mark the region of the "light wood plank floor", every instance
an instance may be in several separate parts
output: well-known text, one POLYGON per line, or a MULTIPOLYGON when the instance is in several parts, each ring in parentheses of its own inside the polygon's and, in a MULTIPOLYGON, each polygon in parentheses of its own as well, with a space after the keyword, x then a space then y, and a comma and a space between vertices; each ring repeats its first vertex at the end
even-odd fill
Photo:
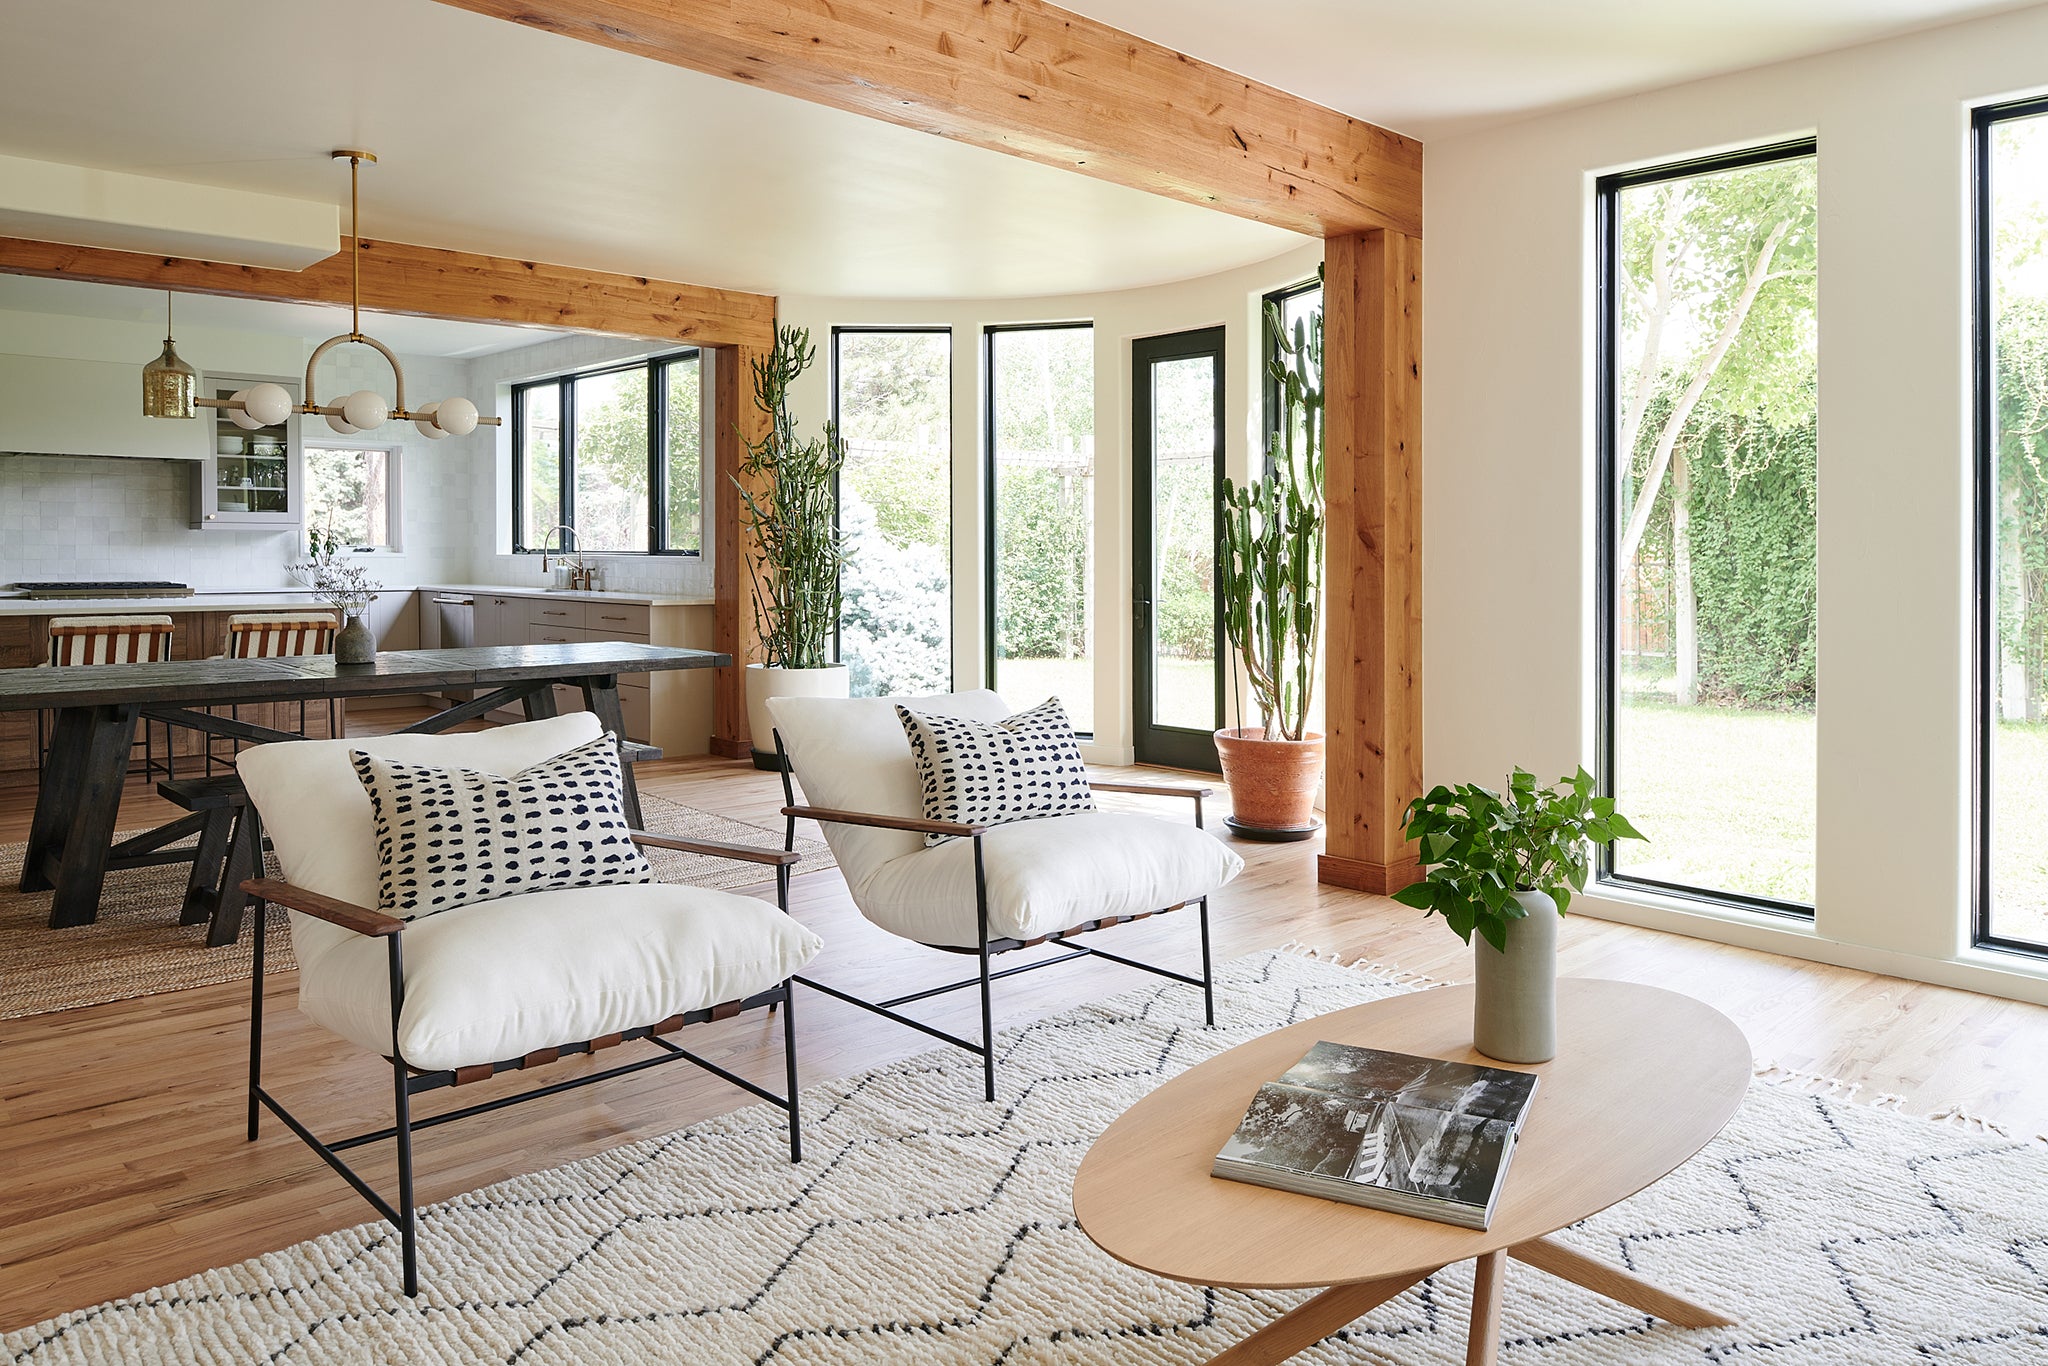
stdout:
MULTIPOLYGON (((242 1141, 248 988, 235 983, 0 1024, 0 1328, 12 1328, 368 1219, 368 1209, 274 1120, 256 1144, 242 1141)), ((1758 1056, 1905 1095, 1915 1113, 1960 1104, 2030 1134, 2048 1130, 2048 1010, 1579 918, 1565 924, 1565 971, 1670 985, 1717 1005, 1746 1029, 1758 1056)), ((415 1144, 422 1202, 667 1131, 749 1099, 681 1065, 425 1133, 415 1144)), ((1443 926, 1384 899, 1318 886, 1312 844, 1240 847, 1248 872, 1214 901, 1218 960, 1294 940, 1456 981, 1469 977, 1468 952, 1443 926)), ((337 1134, 388 1122, 389 1075, 385 1065, 306 1023, 292 1008, 294 981, 280 973, 267 988, 266 1080, 320 1131, 337 1134)), ((950 980, 961 961, 906 945, 861 920, 835 871, 797 879, 791 911, 828 941, 813 973, 867 994, 950 980)), ((810 993, 798 999, 803 1075, 814 1080, 925 1051, 924 1037, 810 993)), ((642 767, 644 790, 771 827, 781 798, 774 778, 737 763, 682 759, 642 767)), ((1002 984, 998 1023, 1018 1023, 1152 980, 1110 965, 1082 961, 1002 984)), ((733 1069, 779 1086, 779 1024, 744 1018, 692 1030, 692 1046, 733 1069)), ((1193 919, 1176 914, 1108 932, 1120 953, 1192 963, 1193 919)), ((932 1003, 930 1020, 972 1034, 973 992, 932 1003)), ((29 795, 0 793, 0 840, 25 838, 29 795)), ((123 826, 144 826, 172 812, 138 785, 123 806, 123 826)), ((460 1102, 521 1088, 517 1076, 460 1089, 460 1102)), ((359 1153, 372 1180, 389 1183, 389 1160, 359 1153)), ((419 1107, 424 1114, 459 1103, 442 1091, 419 1107)), ((403 714, 380 714, 364 729, 403 722, 403 714)), ((550 1068, 548 1079, 572 1074, 581 1062, 550 1068)), ((1121 802, 1173 813, 1182 804, 1121 802)))

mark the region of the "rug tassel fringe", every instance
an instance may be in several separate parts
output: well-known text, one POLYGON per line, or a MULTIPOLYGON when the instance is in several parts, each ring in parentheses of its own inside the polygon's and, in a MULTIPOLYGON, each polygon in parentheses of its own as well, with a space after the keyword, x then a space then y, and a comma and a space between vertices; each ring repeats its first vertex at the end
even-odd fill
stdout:
MULTIPOLYGON (((1753 1069, 1754 1079, 1768 1085, 1802 1089, 1813 1095, 1867 1105, 1871 1108, 1906 1114, 1906 1097, 1896 1093, 1881 1093, 1866 1102, 1856 1100, 1862 1084, 1786 1066, 1767 1060, 1758 1060, 1753 1069)), ((1970 1133, 2013 1139, 2013 1133, 2006 1125, 1975 1113, 1960 1104, 1953 1104, 1924 1116, 1926 1121, 1970 1133)), ((2033 1136, 2030 1141, 2048 1147, 2048 1133, 2033 1136)))
POLYGON ((1347 963, 1340 953, 1296 940, 1290 940, 1279 946, 1278 951, 1314 961, 1323 962, 1393 985, 1421 989, 1428 989, 1451 985, 1445 981, 1414 971, 1361 956, 1347 963))

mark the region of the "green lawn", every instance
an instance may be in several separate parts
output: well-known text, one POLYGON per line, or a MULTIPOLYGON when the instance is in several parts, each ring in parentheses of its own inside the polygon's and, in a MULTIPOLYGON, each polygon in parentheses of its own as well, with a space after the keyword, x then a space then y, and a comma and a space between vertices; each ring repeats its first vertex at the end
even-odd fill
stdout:
MULTIPOLYGON (((998 661, 996 687, 1011 706, 1020 708, 1035 705, 1050 696, 1058 697, 1076 731, 1093 732, 1094 670, 1090 659, 1038 659, 1008 658, 998 661)), ((1215 729, 1206 723, 1213 709, 1214 665, 1209 661, 1168 659, 1160 662, 1161 719, 1174 724, 1191 724, 1202 729, 1215 729)))
POLYGON ((2006 723, 1996 727, 1993 774, 1993 932, 2003 937, 2048 944, 2048 723, 2006 723))
POLYGON ((1815 722, 1812 714, 1763 712, 1625 701, 1616 718, 1618 808, 1648 837, 1648 844, 1625 841, 1617 848, 1617 871, 1630 875, 1810 905, 1814 894, 1815 722))
MULTIPOLYGON (((1618 869, 1625 874, 1808 904, 1814 899, 1815 725, 1814 715, 1708 707, 1683 708, 1657 701, 1629 701, 1617 716, 1617 795, 1620 808, 1649 838, 1649 843, 1622 842, 1617 851, 1618 869)), ((2048 943, 2048 841, 2037 834, 2048 830, 2048 724, 1999 726, 1994 826, 2014 836, 1998 842, 1994 862, 1994 932, 2013 938, 2048 943)))

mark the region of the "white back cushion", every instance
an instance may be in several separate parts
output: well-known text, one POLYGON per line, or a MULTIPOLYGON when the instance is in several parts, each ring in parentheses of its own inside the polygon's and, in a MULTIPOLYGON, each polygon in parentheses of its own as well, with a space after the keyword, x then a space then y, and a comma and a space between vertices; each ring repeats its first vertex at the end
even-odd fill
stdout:
MULTIPOLYGON (((355 773, 349 755, 356 750, 405 763, 465 768, 509 776, 597 737, 603 730, 593 713, 580 712, 472 733, 440 735, 402 734, 314 741, 292 741, 249 747, 238 756, 237 769, 271 839, 285 880, 308 890, 362 906, 376 907, 379 895, 379 865, 371 801, 355 773)), ((336 942, 354 937, 349 931, 301 916, 294 916, 294 950, 303 968, 336 942)))
MULTIPOLYGON (((916 819, 923 816, 922 787, 896 707, 900 704, 916 712, 958 716, 993 723, 1010 714, 1010 709, 994 691, 976 690, 920 697, 838 698, 772 697, 767 703, 806 801, 814 806, 916 819)), ((862 905, 867 883, 886 862, 925 847, 922 834, 828 823, 823 830, 857 905, 862 905)), ((764 749, 773 742, 761 736, 764 749)))

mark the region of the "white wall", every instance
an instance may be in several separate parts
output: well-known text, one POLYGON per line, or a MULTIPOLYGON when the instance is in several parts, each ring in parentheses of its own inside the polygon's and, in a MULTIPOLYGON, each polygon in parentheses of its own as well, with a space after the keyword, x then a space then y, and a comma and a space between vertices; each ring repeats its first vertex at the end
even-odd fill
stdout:
MULTIPOLYGON (((189 525, 189 469, 183 461, 0 455, 0 583, 25 579, 162 578, 203 588, 240 589, 292 586, 284 565, 304 552, 300 531, 196 530, 189 525)), ((429 442, 409 424, 394 423, 354 440, 399 448, 402 520, 399 552, 374 556, 372 571, 383 583, 409 588, 417 582, 468 575, 470 554, 472 439, 429 442)), ((131 363, 139 370, 162 347, 160 325, 0 310, 0 352, 131 363)), ((205 372, 302 378, 311 345, 295 337, 219 329, 179 328, 180 353, 205 372)), ((323 358, 319 378, 323 400, 366 386, 390 394, 391 373, 383 358, 365 347, 340 347, 323 358)), ((403 356, 413 403, 468 391, 464 362, 403 356)), ((301 419, 307 440, 330 436, 320 419, 301 419)))
POLYGON ((1591 207, 1595 173, 1808 133, 1818 136, 1820 203, 1818 906, 1811 932, 1742 913, 1713 914, 1649 897, 1584 897, 1575 910, 1853 965, 2048 1001, 2048 979, 2011 960, 1966 949, 1970 491, 1968 108, 2041 87, 2048 81, 2048 9, 2038 8, 1430 143, 1425 184, 1425 755, 1428 780, 1485 779, 1516 763, 1550 774, 1592 761, 1593 452, 1591 207))
POLYGON ((953 613, 954 684, 958 689, 984 686, 986 654, 983 398, 985 389, 983 330, 986 325, 1087 320, 1094 323, 1095 393, 1095 743, 1083 748, 1091 762, 1129 762, 1132 730, 1131 341, 1220 324, 1227 327, 1225 468, 1232 478, 1245 478, 1262 422, 1260 303, 1263 295, 1313 275, 1322 253, 1318 243, 1242 269, 1161 287, 1096 295, 933 304, 783 296, 778 303, 780 321, 809 329, 820 358, 794 389, 793 406, 802 429, 816 433, 830 415, 829 338, 833 326, 914 325, 949 327, 952 331, 953 613))

